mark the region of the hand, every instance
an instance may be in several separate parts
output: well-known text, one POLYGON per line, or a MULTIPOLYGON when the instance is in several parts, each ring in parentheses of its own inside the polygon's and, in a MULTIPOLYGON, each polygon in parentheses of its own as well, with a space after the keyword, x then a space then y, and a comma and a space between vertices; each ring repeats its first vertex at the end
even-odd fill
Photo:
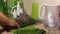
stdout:
POLYGON ((19 27, 19 24, 14 20, 10 20, 9 26, 10 25, 11 26, 15 26, 19 27))

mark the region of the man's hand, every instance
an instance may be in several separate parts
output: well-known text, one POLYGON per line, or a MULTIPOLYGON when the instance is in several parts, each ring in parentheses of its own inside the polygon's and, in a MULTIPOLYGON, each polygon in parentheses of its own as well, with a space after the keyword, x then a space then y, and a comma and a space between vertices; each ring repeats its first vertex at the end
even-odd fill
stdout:
POLYGON ((10 23, 8 25, 12 26, 16 26, 19 27, 19 24, 14 20, 10 20, 10 23))
POLYGON ((1 12, 0 13, 0 24, 2 21, 2 24, 10 25, 11 26, 15 26, 19 27, 19 24, 14 20, 9 19, 8 17, 1 12))

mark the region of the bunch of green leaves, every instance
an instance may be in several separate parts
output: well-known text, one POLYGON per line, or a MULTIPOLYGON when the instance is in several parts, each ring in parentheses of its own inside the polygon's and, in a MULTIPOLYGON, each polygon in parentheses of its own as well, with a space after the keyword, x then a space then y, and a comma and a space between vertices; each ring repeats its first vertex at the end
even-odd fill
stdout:
POLYGON ((47 34, 45 33, 47 32, 42 29, 38 29, 32 26, 28 26, 28 27, 21 28, 14 30, 12 30, 12 33, 15 34, 47 34))

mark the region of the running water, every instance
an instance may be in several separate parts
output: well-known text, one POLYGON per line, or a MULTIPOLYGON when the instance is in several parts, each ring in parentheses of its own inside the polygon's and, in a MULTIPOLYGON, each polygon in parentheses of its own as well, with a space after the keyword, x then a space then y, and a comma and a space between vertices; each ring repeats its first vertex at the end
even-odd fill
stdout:
POLYGON ((19 16, 21 16, 19 15, 23 13, 23 8, 21 8, 20 1, 17 1, 17 5, 15 7, 14 6, 12 10, 13 14, 12 12, 14 18, 17 18, 19 16))
POLYGON ((17 1, 17 12, 16 12, 18 17, 19 15, 20 17, 20 13, 23 13, 21 6, 20 8, 20 3, 21 2, 17 1))

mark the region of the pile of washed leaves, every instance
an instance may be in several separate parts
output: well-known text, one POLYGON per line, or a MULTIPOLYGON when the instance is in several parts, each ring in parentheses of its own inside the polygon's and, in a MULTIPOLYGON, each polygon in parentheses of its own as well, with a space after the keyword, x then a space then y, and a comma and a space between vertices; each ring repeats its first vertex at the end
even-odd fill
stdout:
POLYGON ((17 29, 10 31, 14 34, 47 34, 45 33, 47 32, 42 29, 38 29, 33 26, 28 26, 26 27, 17 29))

